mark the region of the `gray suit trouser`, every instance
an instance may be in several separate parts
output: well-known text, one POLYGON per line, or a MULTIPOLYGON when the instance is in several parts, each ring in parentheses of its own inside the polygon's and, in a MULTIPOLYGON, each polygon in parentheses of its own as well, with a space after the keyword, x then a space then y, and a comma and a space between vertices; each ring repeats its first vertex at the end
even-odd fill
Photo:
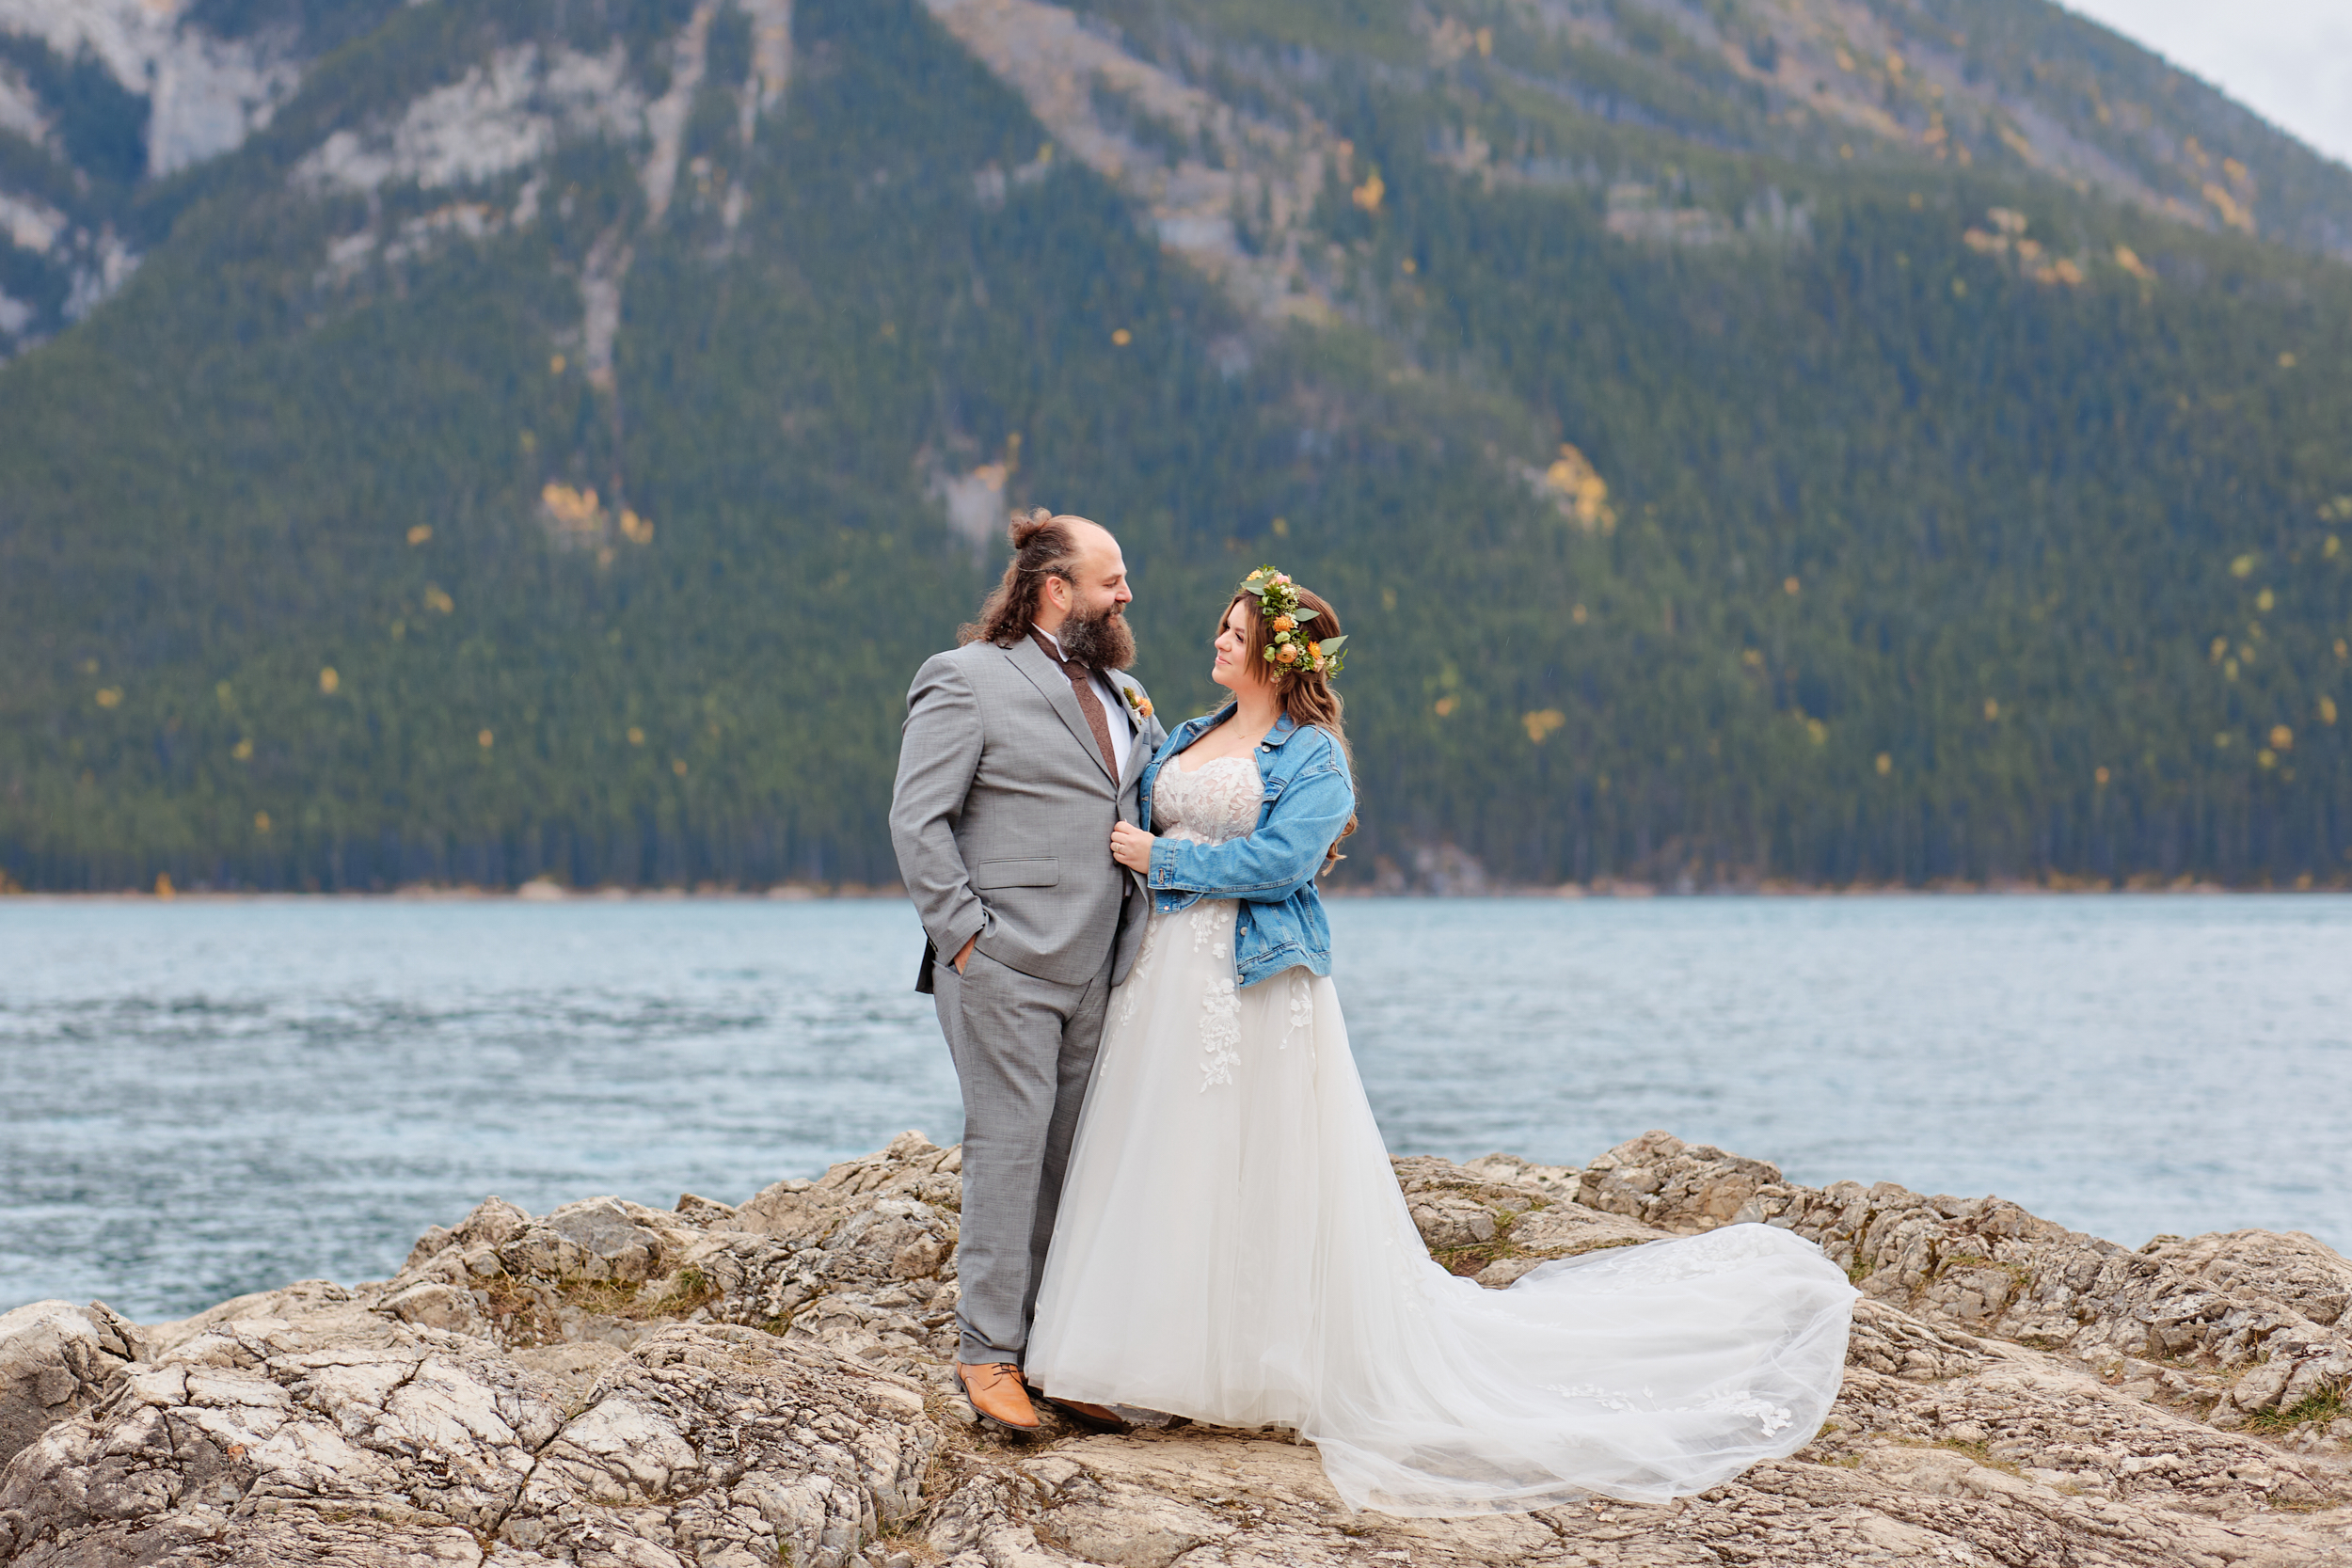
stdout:
POLYGON ((1114 955, 1107 947, 1098 974, 1085 986, 1060 985, 1015 971, 975 949, 961 975, 944 958, 934 968, 935 1005, 961 1086, 965 1121, 961 1162, 962 1201, 958 1249, 960 1361, 968 1364, 1021 1362, 1053 1232, 1072 1144, 1103 1033, 1114 955))

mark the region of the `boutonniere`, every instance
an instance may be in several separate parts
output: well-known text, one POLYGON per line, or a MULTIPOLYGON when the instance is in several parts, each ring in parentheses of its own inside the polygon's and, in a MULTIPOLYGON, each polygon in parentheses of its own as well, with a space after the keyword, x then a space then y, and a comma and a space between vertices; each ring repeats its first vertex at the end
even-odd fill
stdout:
POLYGON ((1135 688, 1122 685, 1120 689, 1128 706, 1138 719, 1150 719, 1153 712, 1153 704, 1146 697, 1139 696, 1135 688))

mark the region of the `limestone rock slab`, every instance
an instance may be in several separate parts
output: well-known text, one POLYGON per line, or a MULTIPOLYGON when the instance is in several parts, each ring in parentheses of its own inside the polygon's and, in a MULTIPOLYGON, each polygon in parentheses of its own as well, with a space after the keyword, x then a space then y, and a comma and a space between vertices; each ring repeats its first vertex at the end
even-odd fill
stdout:
POLYGON ((1870 1296, 1933 1322, 2110 1367, 2178 1371, 2169 1390, 2226 1425, 2283 1409, 2352 1382, 2352 1334, 2342 1321, 2352 1264, 2308 1236, 2243 1231, 2186 1241, 2164 1237, 2138 1252, 2058 1226, 1999 1198, 1920 1195, 1893 1183, 1837 1182, 1820 1190, 1788 1181, 1772 1166, 1652 1132, 1609 1151, 1584 1168, 1578 1190, 1581 1203, 1680 1234, 1742 1221, 1782 1226, 1818 1243, 1870 1296))
POLYGON ((1610 1568, 1940 1562, 2185 1568, 2352 1568, 2352 1369, 2342 1294, 2352 1266, 2312 1238, 2252 1232, 2157 1240, 2137 1252, 2054 1226, 1999 1199, 1919 1195, 1890 1183, 1803 1187, 1768 1164, 1654 1132, 1575 1168, 1493 1155, 1468 1164, 1399 1160, 1399 1187, 1434 1257, 1497 1288, 1546 1259, 1739 1223, 1776 1224, 1813 1239, 1863 1283, 1841 1397, 1807 1448, 1702 1496, 1656 1509, 1604 1502, 1524 1514, 1417 1521, 1348 1512, 1289 1434, 1166 1424, 1099 1437, 1052 1418, 1038 1438, 1012 1441, 977 1428, 952 1386, 960 1156, 911 1133, 814 1181, 781 1181, 737 1207, 689 1196, 673 1211, 595 1197, 537 1217, 495 1198, 422 1240, 394 1280, 354 1288, 310 1280, 145 1330, 56 1303, 0 1317, 0 1360, 26 1441, 0 1477, 0 1564, 340 1563, 900 1568, 1584 1565, 1610 1568))
POLYGON ((144 1338, 138 1329, 100 1302, 82 1306, 51 1299, 0 1313, 0 1466, 51 1426, 98 1402, 119 1379, 124 1367, 144 1353, 144 1338))

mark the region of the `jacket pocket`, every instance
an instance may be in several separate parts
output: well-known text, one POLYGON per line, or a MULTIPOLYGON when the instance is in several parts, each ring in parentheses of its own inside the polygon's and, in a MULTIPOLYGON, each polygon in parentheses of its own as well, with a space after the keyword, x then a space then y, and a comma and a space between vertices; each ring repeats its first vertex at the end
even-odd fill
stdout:
POLYGON ((983 861, 974 867, 971 874, 972 885, 979 890, 1010 887, 1041 887, 1057 885, 1058 881, 1058 860, 1052 857, 983 861))
POLYGON ((1279 805, 1279 801, 1288 781, 1278 777, 1266 781, 1262 795, 1255 831, 1264 829, 1272 817, 1279 805))

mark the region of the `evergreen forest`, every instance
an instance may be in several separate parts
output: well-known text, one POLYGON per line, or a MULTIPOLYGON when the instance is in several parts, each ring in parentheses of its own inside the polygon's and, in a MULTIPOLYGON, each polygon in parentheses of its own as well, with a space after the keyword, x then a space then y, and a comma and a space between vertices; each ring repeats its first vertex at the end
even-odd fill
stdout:
MULTIPOLYGON (((1207 641, 1233 581, 1270 561, 1330 597, 1352 637, 1344 689, 1364 822, 1334 880, 1360 887, 1956 883, 2345 885, 2352 855, 2352 176, 2041 0, 1874 9, 1953 39, 1954 82, 2027 83, 2044 108, 1966 131, 1909 67, 1837 46, 1878 135, 1781 104, 1782 43, 1742 33, 1729 65, 1691 40, 1734 35, 1739 7, 1593 5, 1596 33, 1548 34, 1530 7, 1462 7, 1458 21, 1384 0, 1126 0, 1078 8, 1076 40, 1153 73, 1104 76, 1064 110, 993 64, 956 7, 898 0, 437 0, 341 10, 287 100, 237 148, 167 174, 138 174, 136 116, 56 56, 18 52, 81 94, 72 135, 114 183, 51 182, 139 260, 118 292, 0 363, 0 873, 17 889, 388 889, 413 883, 727 886, 894 882, 885 817, 905 688, 1002 568, 1005 510, 1038 503, 1104 521, 1134 570, 1139 674, 1169 721, 1210 706, 1207 641), (2196 150, 2220 199, 2175 211, 2013 150, 2099 94, 2157 104, 2138 143, 2196 150), (1193 168, 1232 183, 1222 271, 1152 207, 1193 168), (542 72, 512 110, 434 143, 426 105, 487 102, 505 69, 542 72), (484 165, 492 130, 546 123, 527 157, 484 165), (554 108, 564 59, 609 74, 554 108), (1060 113, 1098 127, 1125 162, 1088 153, 1060 113)), ((66 275, 0 231, 0 288, 63 312, 66 275)), ((0 175, 39 160, 0 135, 0 175)))

